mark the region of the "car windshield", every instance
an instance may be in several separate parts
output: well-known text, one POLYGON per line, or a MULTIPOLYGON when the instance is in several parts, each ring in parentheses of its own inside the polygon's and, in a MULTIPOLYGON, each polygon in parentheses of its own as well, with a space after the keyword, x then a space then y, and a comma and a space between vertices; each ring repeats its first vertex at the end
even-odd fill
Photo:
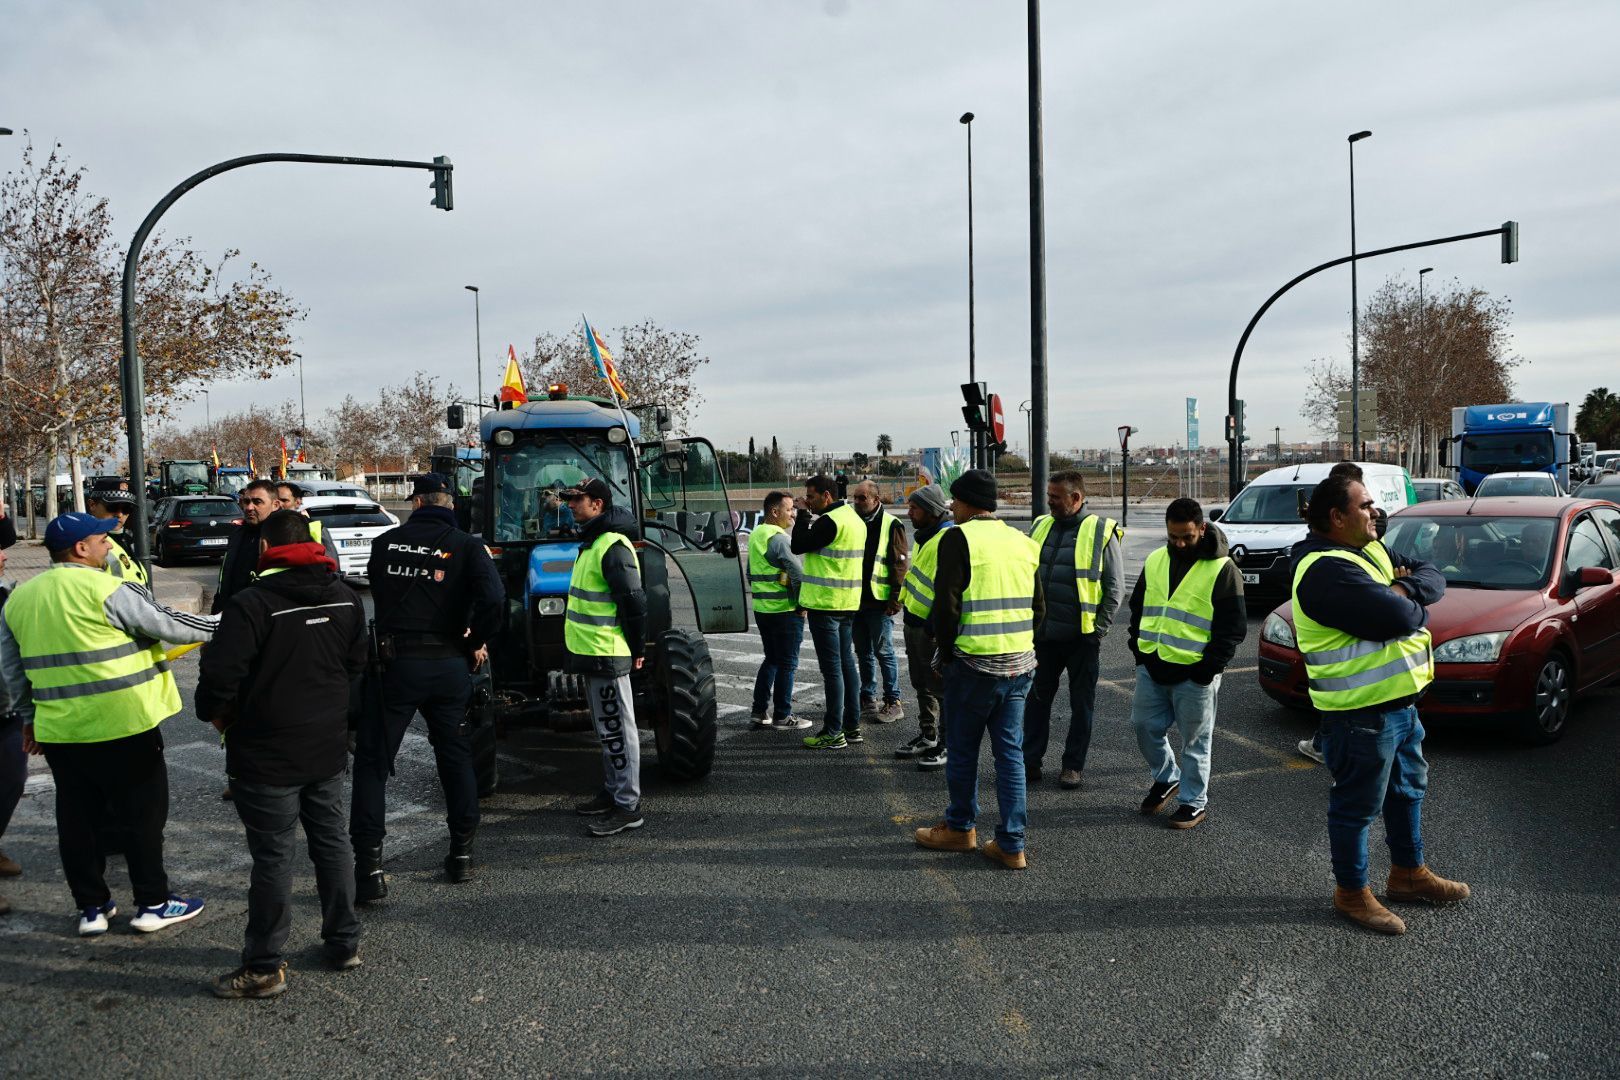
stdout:
POLYGON ((496 503, 494 538, 499 542, 577 537, 578 528, 561 492, 594 477, 606 481, 617 504, 628 505, 630 491, 629 464, 626 450, 587 438, 582 439, 556 438, 540 442, 528 442, 497 451, 494 459, 496 503))
POLYGON ((1240 492, 1221 517, 1222 524, 1302 524, 1302 519, 1299 510, 1300 500, 1309 496, 1316 484, 1297 484, 1251 485, 1240 492))
POLYGON ((1555 462, 1553 439, 1551 432, 1505 432, 1468 435, 1462 440, 1461 466, 1479 473, 1540 470, 1555 462))
POLYGON ((1489 476, 1482 480, 1475 492, 1481 497, 1526 496, 1542 496, 1557 495, 1552 476, 1544 474, 1536 477, 1513 477, 1489 476))
POLYGON ((1392 517, 1383 543, 1391 552, 1434 564, 1444 575, 1450 587, 1497 589, 1532 589, 1542 587, 1549 574, 1557 522, 1553 518, 1491 517, 1477 512, 1469 516, 1415 516, 1405 512, 1392 517))
POLYGON ((176 509, 177 516, 193 518, 221 517, 235 519, 240 515, 239 507, 235 502, 224 500, 201 500, 179 504, 176 509))

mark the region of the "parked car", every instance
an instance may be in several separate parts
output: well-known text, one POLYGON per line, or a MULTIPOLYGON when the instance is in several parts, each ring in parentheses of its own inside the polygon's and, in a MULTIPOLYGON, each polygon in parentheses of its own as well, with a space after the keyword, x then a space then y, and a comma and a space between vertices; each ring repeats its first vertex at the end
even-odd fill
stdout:
POLYGON ((376 498, 365 488, 356 484, 338 481, 312 480, 285 480, 277 483, 285 483, 300 491, 300 498, 321 497, 340 497, 375 502, 376 498))
POLYGON ((1414 478, 1412 481, 1417 503, 1467 498, 1468 496, 1459 483, 1454 480, 1445 478, 1414 478))
MULTIPOLYGON (((1248 604, 1268 608, 1289 595, 1292 577, 1290 551, 1293 545, 1305 538, 1308 530, 1301 511, 1314 487, 1328 476, 1332 463, 1308 463, 1269 470, 1249 483, 1228 506, 1211 512, 1211 518, 1218 521, 1231 546, 1231 555, 1242 573, 1248 604)), ((1390 514, 1417 501, 1408 474, 1402 466, 1362 461, 1363 478, 1378 507, 1390 514)))
MULTIPOLYGON (((1391 551, 1435 563, 1447 577, 1447 593, 1428 610, 1434 646, 1436 680, 1419 703, 1423 717, 1471 720, 1508 719, 1528 742, 1548 744, 1562 736, 1573 696, 1611 683, 1620 673, 1620 544, 1620 507, 1600 501, 1548 497, 1423 504, 1392 515, 1384 542, 1391 551)), ((1296 647, 1291 603, 1284 603, 1266 617, 1259 644, 1259 682, 1269 696, 1287 705, 1309 708, 1303 662, 1296 647)))
POLYGON ((1522 472, 1504 472, 1489 474, 1481 480, 1475 491, 1475 498, 1518 497, 1559 497, 1565 494, 1555 476, 1550 473, 1541 471, 1526 471, 1522 472))
POLYGON ((357 498, 350 496, 309 496, 303 500, 303 509, 312 521, 320 522, 324 531, 330 536, 339 555, 340 569, 347 578, 364 581, 372 542, 376 537, 399 523, 399 519, 369 498, 357 498))
POLYGON ((158 565, 170 566, 186 558, 222 558, 228 545, 232 528, 241 523, 240 509, 235 501, 218 496, 170 496, 158 501, 153 511, 150 529, 150 546, 153 559, 158 565))
POLYGON ((1607 472, 1592 477, 1573 491, 1572 496, 1580 498, 1603 499, 1612 502, 1620 503, 1620 473, 1607 472))

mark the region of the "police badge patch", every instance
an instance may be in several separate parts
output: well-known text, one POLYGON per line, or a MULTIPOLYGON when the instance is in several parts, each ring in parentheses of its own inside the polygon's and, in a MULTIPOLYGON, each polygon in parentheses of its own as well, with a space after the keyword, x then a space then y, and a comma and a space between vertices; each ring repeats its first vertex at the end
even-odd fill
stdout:
POLYGON ((433 580, 436 582, 442 582, 445 577, 445 572, 442 570, 437 570, 433 572, 433 580))

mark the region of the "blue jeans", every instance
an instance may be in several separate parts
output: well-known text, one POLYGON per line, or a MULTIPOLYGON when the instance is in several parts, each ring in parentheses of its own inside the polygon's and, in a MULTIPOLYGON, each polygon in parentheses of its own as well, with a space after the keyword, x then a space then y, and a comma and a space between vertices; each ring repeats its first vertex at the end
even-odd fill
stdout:
POLYGON ((1180 783, 1179 802, 1198 810, 1207 805, 1212 741, 1221 676, 1216 676, 1207 688, 1189 680, 1177 684, 1162 685, 1154 681, 1145 666, 1139 666, 1132 706, 1132 718, 1139 746, 1151 770, 1154 783, 1180 783), (1173 726, 1179 730, 1183 746, 1179 767, 1167 734, 1173 726))
POLYGON ((893 645, 891 617, 881 608, 863 608, 854 615, 854 643, 859 665, 861 693, 859 698, 864 702, 876 702, 878 695, 877 676, 881 670, 884 703, 898 702, 901 698, 898 657, 893 645))
POLYGON ((1382 810, 1391 860, 1395 866, 1415 868, 1423 864, 1420 812, 1427 785, 1428 767, 1420 749, 1425 732, 1414 705, 1383 712, 1323 713, 1324 754, 1335 781, 1329 797, 1328 825, 1333 872, 1340 887, 1359 890, 1368 883, 1367 839, 1371 824, 1382 810))
POLYGON ((947 750, 946 775, 949 798, 945 822, 953 829, 966 830, 974 827, 978 811, 977 797, 979 751, 983 737, 988 730, 995 767, 997 797, 1001 820, 995 834, 999 846, 1008 853, 1021 852, 1025 846, 1026 810, 1026 781, 1022 746, 1024 705, 1032 680, 1032 673, 1003 679, 975 672, 959 660, 948 667, 944 675, 943 724, 947 750))
POLYGON ((859 728, 859 675, 853 641, 854 612, 837 612, 810 610, 808 614, 809 627, 825 689, 825 715, 822 734, 833 734, 859 728))
POLYGON ((804 630, 804 619, 798 612, 755 613, 765 656, 757 675, 754 690, 752 712, 757 717, 765 714, 774 694, 774 712, 772 718, 779 721, 791 715, 794 684, 804 630))

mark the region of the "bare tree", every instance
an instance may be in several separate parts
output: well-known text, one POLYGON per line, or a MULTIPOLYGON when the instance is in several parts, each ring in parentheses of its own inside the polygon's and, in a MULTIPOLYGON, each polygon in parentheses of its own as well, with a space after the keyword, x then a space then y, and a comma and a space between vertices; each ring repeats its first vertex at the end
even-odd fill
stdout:
MULTIPOLYGON (((657 403, 669 406, 676 431, 685 431, 704 400, 695 387, 698 370, 710 360, 698 351, 699 338, 696 334, 664 329, 649 320, 633 326, 616 328, 617 348, 607 335, 618 373, 633 404, 657 403)), ((581 326, 562 336, 547 331, 535 337, 532 356, 522 360, 529 387, 541 387, 560 382, 569 385, 571 393, 612 395, 608 385, 597 373, 581 326)))

